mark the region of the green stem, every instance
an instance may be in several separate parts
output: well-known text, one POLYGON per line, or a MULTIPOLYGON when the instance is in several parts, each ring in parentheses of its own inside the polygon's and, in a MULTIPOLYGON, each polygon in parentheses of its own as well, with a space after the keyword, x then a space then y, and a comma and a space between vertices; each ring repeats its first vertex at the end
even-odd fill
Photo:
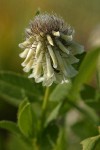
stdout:
POLYGON ((48 104, 49 94, 50 88, 48 87, 46 87, 45 93, 42 106, 42 110, 41 123, 41 131, 43 129, 44 123, 45 121, 47 108, 48 104))
POLYGON ((51 88, 47 87, 45 91, 44 99, 43 102, 42 109, 43 115, 46 110, 47 108, 49 93, 49 89, 51 88))
MULTIPOLYGON (((44 125, 46 117, 46 114, 48 113, 46 113, 48 105, 49 93, 50 88, 48 86, 45 91, 45 92, 42 105, 41 119, 39 122, 39 128, 37 136, 37 139, 38 143, 41 143, 41 140, 43 136, 44 125)), ((40 145, 37 146, 39 147, 34 146, 38 149, 35 150, 39 150, 40 149, 40 145)), ((37 144, 36 143, 36 145, 37 145, 37 144)))

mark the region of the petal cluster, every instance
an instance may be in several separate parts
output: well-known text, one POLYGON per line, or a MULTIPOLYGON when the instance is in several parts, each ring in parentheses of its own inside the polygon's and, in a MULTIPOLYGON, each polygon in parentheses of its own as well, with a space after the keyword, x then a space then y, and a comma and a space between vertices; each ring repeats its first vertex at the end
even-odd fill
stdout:
POLYGON ((83 46, 79 45, 79 44, 74 42, 73 39, 74 30, 68 25, 65 24, 62 18, 57 17, 56 15, 42 14, 37 16, 36 16, 32 22, 30 24, 29 28, 26 29, 26 38, 24 42, 20 44, 19 43, 19 47, 23 49, 23 51, 20 55, 21 58, 24 58, 22 65, 24 68, 23 70, 26 72, 30 72, 29 78, 34 78, 36 83, 42 82, 44 87, 45 86, 51 86, 53 82, 58 83, 63 83, 68 82, 70 78, 74 77, 77 73, 77 72, 73 66, 72 67, 73 64, 78 62, 80 60, 75 57, 76 54, 80 54, 84 51, 83 46))

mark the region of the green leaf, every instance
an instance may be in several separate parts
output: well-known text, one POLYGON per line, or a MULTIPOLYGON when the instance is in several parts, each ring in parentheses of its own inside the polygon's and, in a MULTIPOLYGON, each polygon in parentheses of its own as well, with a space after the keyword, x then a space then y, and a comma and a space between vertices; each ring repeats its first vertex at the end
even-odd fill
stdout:
POLYGON ((66 150, 67 149, 67 145, 66 134, 65 128, 61 128, 59 132, 59 133, 56 145, 55 146, 54 150, 66 150))
POLYGON ((98 129, 100 135, 100 126, 98 126, 98 129))
POLYGON ((0 150, 4 150, 5 144, 4 142, 5 140, 2 133, 0 131, 0 150))
POLYGON ((89 85, 87 85, 85 84, 82 88, 81 92, 80 93, 82 100, 84 100, 84 101, 87 105, 91 107, 97 111, 99 111, 100 107, 100 91, 99 91, 95 88, 89 85))
POLYGON ((0 128, 1 128, 5 129, 15 134, 21 134, 20 130, 19 129, 19 128, 16 123, 9 121, 0 121, 0 128))
POLYGON ((18 108, 18 113, 17 115, 18 117, 21 111, 25 106, 28 102, 28 100, 26 99, 24 100, 23 100, 20 104, 18 108))
POLYGON ((15 105, 18 105, 21 100, 25 99, 25 97, 29 97, 27 98, 32 102, 36 101, 41 99, 41 96, 42 90, 40 90, 40 87, 27 78, 21 75, 15 73, 9 72, 5 72, 1 71, 0 74, 0 96, 1 96, 7 100, 11 103, 15 105))
POLYGON ((79 72, 75 79, 73 83, 73 85, 69 93, 69 97, 72 99, 74 99, 77 95, 81 88, 81 86, 89 80, 90 80, 92 76, 90 75, 93 75, 95 69, 97 64, 98 56, 100 52, 100 48, 97 48, 97 49, 89 51, 85 57, 80 67, 79 72))
POLYGON ((88 138, 82 141, 81 143, 83 147, 83 150, 94 150, 98 141, 100 140, 100 135, 97 136, 88 138))
POLYGON ((18 125, 22 133, 27 137, 32 137, 35 131, 32 130, 34 130, 34 126, 35 122, 33 122, 33 115, 32 108, 30 103, 26 103, 24 101, 22 105, 24 105, 20 107, 18 114, 18 125))
POLYGON ((100 101, 87 101, 86 104, 92 108, 97 112, 99 112, 100 108, 100 101))
POLYGON ((52 121, 56 119, 59 113, 60 108, 62 104, 63 103, 59 103, 52 111, 47 118, 46 123, 45 121, 45 126, 46 126, 52 121))
POLYGON ((53 150, 53 148, 55 144, 58 137, 59 132, 59 128, 55 122, 53 120, 51 123, 50 122, 46 128, 44 128, 44 129, 40 139, 38 142, 38 145, 40 145, 41 150, 53 150))
POLYGON ((99 53, 99 57, 98 55, 99 59, 98 57, 97 68, 97 83, 99 91, 100 93, 100 55, 99 53))
POLYGON ((5 129, 7 130, 15 135, 17 135, 17 139, 18 138, 24 142, 25 142, 25 144, 29 146, 31 143, 31 141, 27 138, 24 136, 23 135, 20 130, 17 124, 13 122, 9 121, 0 121, 0 128, 5 129))
POLYGON ((72 125, 71 124, 71 129, 74 133, 76 135, 81 139, 87 138, 87 137, 91 136, 92 137, 94 135, 98 134, 97 128, 98 127, 94 126, 94 124, 89 121, 87 121, 87 118, 82 118, 84 119, 79 120, 72 125))
POLYGON ((98 125, 99 123, 99 117, 95 111, 95 110, 90 107, 84 103, 81 102, 80 111, 81 112, 88 118, 91 120, 89 121, 94 121, 92 122, 98 125))
MULTIPOLYGON (((32 144, 31 141, 28 145, 27 140, 25 141, 23 141, 23 139, 16 136, 12 134, 12 135, 9 136, 9 142, 6 142, 6 144, 7 150, 33 150, 32 144)), ((3 150, 5 150, 4 148, 3 150)), ((2 150, 2 149, 1 148, 1 150, 2 150)))
POLYGON ((80 93, 83 100, 88 101, 90 100, 91 102, 91 100, 94 101, 95 101, 96 89, 93 87, 85 84, 82 89, 80 93))
POLYGON ((49 101, 58 101, 58 102, 62 100, 67 96, 68 92, 71 87, 71 83, 70 82, 68 83, 60 84, 56 86, 56 87, 50 95, 49 99, 51 100, 49 101))

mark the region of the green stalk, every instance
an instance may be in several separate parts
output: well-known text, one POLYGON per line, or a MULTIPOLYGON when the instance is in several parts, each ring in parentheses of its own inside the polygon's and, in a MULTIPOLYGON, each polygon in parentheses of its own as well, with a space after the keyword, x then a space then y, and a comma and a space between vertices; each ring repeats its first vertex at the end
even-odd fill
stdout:
POLYGON ((48 87, 46 87, 44 98, 42 108, 43 115, 45 111, 46 111, 48 102, 49 92, 50 88, 48 87))
POLYGON ((45 92, 42 106, 42 110, 41 123, 41 132, 43 129, 44 124, 46 117, 46 113, 48 105, 49 96, 50 88, 48 87, 47 86, 45 92))
POLYGON ((48 113, 46 113, 48 105, 49 92, 50 88, 48 87, 46 87, 46 88, 43 100, 42 106, 41 119, 39 123, 39 128, 37 138, 37 141, 36 140, 35 143, 35 150, 39 150, 40 149, 40 145, 37 146, 37 142, 38 140, 38 143, 41 143, 41 139, 43 136, 44 122, 45 124, 46 114, 48 113))

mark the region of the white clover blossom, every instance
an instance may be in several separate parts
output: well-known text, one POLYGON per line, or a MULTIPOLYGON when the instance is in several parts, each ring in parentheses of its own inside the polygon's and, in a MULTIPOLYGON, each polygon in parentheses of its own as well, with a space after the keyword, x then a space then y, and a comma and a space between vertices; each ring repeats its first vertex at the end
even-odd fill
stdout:
POLYGON ((43 82, 43 86, 51 86, 53 82, 58 83, 63 83, 68 82, 70 78, 74 77, 77 73, 76 69, 71 65, 78 62, 80 60, 75 57, 76 54, 80 54, 84 51, 83 46, 79 45, 79 44, 74 42, 73 39, 74 30, 68 25, 64 22, 64 20, 56 15, 51 14, 41 14, 37 16, 36 15, 33 21, 31 21, 29 28, 26 29, 26 38, 24 42, 20 44, 19 45, 20 48, 24 49, 24 50, 20 55, 21 58, 25 58, 24 63, 23 61, 22 65, 24 68, 23 70, 26 72, 31 72, 29 76, 29 78, 35 78, 35 82, 40 83, 38 82, 43 82))

